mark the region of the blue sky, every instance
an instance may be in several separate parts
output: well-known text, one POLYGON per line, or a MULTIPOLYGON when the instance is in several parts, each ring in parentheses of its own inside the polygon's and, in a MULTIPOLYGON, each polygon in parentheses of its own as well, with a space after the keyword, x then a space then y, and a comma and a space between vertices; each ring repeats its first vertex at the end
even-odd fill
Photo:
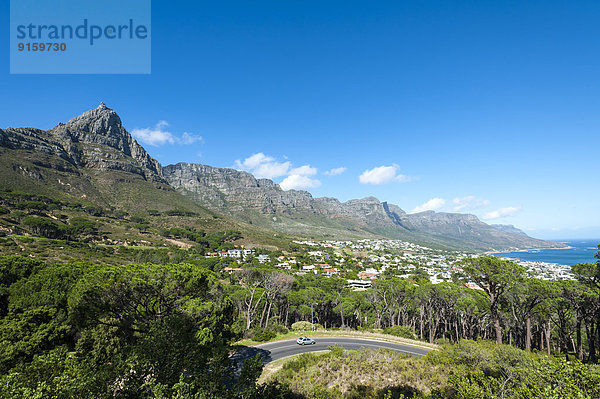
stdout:
MULTIPOLYGON (((103 102, 118 112, 124 124, 160 163, 195 162, 218 166, 243 168, 291 187, 305 187, 315 196, 333 196, 345 200, 373 195, 410 211, 429 209, 474 213, 487 222, 512 224, 539 238, 598 238, 600 229, 597 149, 600 143, 600 1, 429 1, 425 2, 283 1, 170 1, 152 1, 152 73, 148 75, 9 75, 9 57, 1 59, 0 127, 17 126, 51 127, 103 102)), ((9 26, 9 2, 0 3, 0 25, 9 26)), ((8 54, 8 29, 1 30, 0 53, 8 54)))

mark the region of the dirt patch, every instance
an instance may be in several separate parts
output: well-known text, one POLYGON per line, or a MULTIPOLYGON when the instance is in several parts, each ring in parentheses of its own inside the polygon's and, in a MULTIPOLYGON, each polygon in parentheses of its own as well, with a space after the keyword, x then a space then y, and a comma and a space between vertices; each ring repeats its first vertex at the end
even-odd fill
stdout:
POLYGON ((187 249, 191 248, 193 246, 190 244, 186 243, 182 241, 166 238, 164 240, 180 248, 187 249))

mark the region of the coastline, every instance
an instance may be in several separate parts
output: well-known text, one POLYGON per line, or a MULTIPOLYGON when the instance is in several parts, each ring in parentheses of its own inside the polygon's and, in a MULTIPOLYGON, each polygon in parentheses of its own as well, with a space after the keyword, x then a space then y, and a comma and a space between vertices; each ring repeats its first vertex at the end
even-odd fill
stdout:
POLYGON ((579 263, 596 263, 599 259, 594 257, 598 253, 598 247, 597 243, 600 239, 591 239, 587 240, 564 240, 564 248, 540 248, 524 249, 501 252, 487 251, 486 255, 526 262, 557 264, 555 265, 570 266, 579 263))
POLYGON ((572 249, 576 248, 565 244, 565 246, 563 247, 539 248, 519 249, 507 251, 490 251, 484 252, 485 256, 489 255, 504 254, 508 253, 525 252, 537 251, 546 250, 559 250, 572 249))

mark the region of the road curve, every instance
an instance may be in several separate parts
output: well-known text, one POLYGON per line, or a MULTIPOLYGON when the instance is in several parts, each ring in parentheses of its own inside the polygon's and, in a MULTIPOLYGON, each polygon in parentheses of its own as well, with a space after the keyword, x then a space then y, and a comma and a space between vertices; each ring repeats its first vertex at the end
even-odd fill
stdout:
POLYGON ((276 341, 245 348, 234 355, 240 360, 260 354, 262 356, 264 364, 286 357, 307 352, 320 351, 327 350, 328 346, 338 345, 348 350, 371 349, 385 348, 419 357, 428 353, 430 349, 391 342, 368 339, 344 337, 315 337, 316 344, 302 346, 297 344, 295 339, 276 341))

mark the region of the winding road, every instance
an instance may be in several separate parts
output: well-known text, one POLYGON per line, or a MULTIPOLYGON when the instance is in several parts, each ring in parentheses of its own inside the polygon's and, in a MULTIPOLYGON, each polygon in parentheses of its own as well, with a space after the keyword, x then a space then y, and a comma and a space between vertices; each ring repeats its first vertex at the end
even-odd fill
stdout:
POLYGON ((242 360, 260 354, 263 359, 263 365, 286 357, 308 352, 327 350, 329 346, 338 345, 348 350, 371 349, 385 348, 419 357, 428 353, 430 349, 391 342, 368 339, 344 337, 335 337, 315 337, 316 344, 303 346, 297 344, 295 339, 291 339, 272 342, 267 343, 245 348, 237 352, 233 357, 242 360))

